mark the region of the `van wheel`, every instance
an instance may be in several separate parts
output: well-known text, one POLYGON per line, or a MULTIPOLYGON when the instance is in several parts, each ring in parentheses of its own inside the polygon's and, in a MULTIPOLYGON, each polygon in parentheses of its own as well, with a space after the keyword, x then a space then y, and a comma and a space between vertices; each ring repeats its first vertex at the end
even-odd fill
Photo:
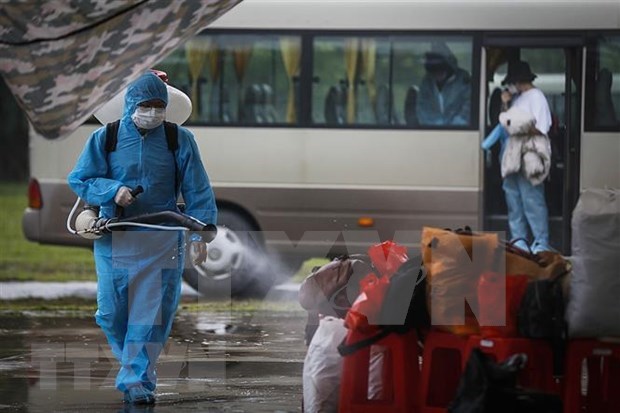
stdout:
POLYGON ((207 298, 221 298, 257 295, 267 291, 271 285, 265 274, 260 274, 265 265, 257 265, 257 260, 265 263, 263 241, 255 227, 241 214, 224 208, 218 212, 218 232, 216 237, 208 246, 208 260, 204 263, 194 264, 195 254, 189 247, 186 254, 186 266, 183 276, 190 286, 207 298), (266 288, 261 288, 266 284, 270 285, 266 288))

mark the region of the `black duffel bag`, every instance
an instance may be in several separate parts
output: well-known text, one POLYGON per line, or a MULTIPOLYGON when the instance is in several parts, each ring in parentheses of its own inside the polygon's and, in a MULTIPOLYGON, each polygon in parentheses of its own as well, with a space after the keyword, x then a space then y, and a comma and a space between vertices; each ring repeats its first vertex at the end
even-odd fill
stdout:
POLYGON ((518 324, 519 334, 523 337, 535 339, 543 339, 549 341, 553 350, 553 368, 555 376, 562 376, 564 371, 564 357, 566 352, 568 328, 565 318, 565 299, 562 287, 562 281, 568 272, 566 271, 551 278, 538 280, 529 283, 522 299, 518 314, 518 324))
POLYGON ((523 354, 515 354, 503 362, 497 363, 479 349, 474 349, 469 358, 464 372, 459 383, 455 400, 448 407, 449 413, 563 413, 562 402, 558 396, 520 387, 517 384, 517 377, 527 361, 527 356, 523 354))

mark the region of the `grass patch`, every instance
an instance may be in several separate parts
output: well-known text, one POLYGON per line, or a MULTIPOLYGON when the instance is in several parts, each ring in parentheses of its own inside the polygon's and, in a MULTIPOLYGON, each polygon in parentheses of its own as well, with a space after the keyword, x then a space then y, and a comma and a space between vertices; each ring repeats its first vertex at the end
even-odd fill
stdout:
POLYGON ((36 299, 30 298, 11 300, 0 300, 0 312, 13 312, 36 311, 61 311, 84 312, 94 313, 97 307, 96 300, 73 297, 69 297, 50 300, 36 299))
POLYGON ((324 258, 313 258, 304 262, 301 267, 298 271, 291 279, 291 281, 296 282, 302 282, 311 272, 314 267, 321 266, 327 264, 331 260, 324 258))
POLYGON ((213 312, 252 313, 262 311, 291 313, 301 312, 306 313, 296 301, 289 300, 281 301, 265 301, 257 299, 244 299, 246 300, 218 301, 210 301, 187 303, 182 303, 179 307, 179 311, 192 312, 213 312))
POLYGON ((0 183, 0 281, 71 281, 96 280, 92 253, 87 249, 76 247, 50 246, 42 245, 25 240, 21 226, 22 216, 27 204, 27 183, 0 183))

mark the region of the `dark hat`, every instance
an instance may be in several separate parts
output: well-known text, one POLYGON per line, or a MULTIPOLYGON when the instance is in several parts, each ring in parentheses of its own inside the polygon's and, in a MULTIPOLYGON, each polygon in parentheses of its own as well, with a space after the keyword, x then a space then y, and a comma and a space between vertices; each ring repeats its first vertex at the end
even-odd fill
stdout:
POLYGON ((506 76, 501 83, 503 85, 510 83, 523 82, 531 82, 538 76, 532 72, 528 63, 524 61, 517 61, 508 64, 508 72, 506 76))

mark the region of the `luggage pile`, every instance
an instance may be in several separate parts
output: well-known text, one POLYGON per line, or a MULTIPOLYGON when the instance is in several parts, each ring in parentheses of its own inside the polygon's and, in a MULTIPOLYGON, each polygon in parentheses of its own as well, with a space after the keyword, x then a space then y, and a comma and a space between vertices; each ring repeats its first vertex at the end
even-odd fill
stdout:
POLYGON ((311 273, 300 287, 300 303, 309 312, 308 353, 304 367, 304 412, 311 412, 542 412, 620 412, 620 343, 603 337, 620 337, 620 230, 620 193, 611 191, 585 191, 573 213, 573 256, 568 260, 554 252, 531 254, 499 239, 498 235, 473 232, 469 228, 454 230, 427 227, 423 229, 420 250, 411 255, 404 246, 388 241, 371 247, 367 254, 339 258, 311 273))

